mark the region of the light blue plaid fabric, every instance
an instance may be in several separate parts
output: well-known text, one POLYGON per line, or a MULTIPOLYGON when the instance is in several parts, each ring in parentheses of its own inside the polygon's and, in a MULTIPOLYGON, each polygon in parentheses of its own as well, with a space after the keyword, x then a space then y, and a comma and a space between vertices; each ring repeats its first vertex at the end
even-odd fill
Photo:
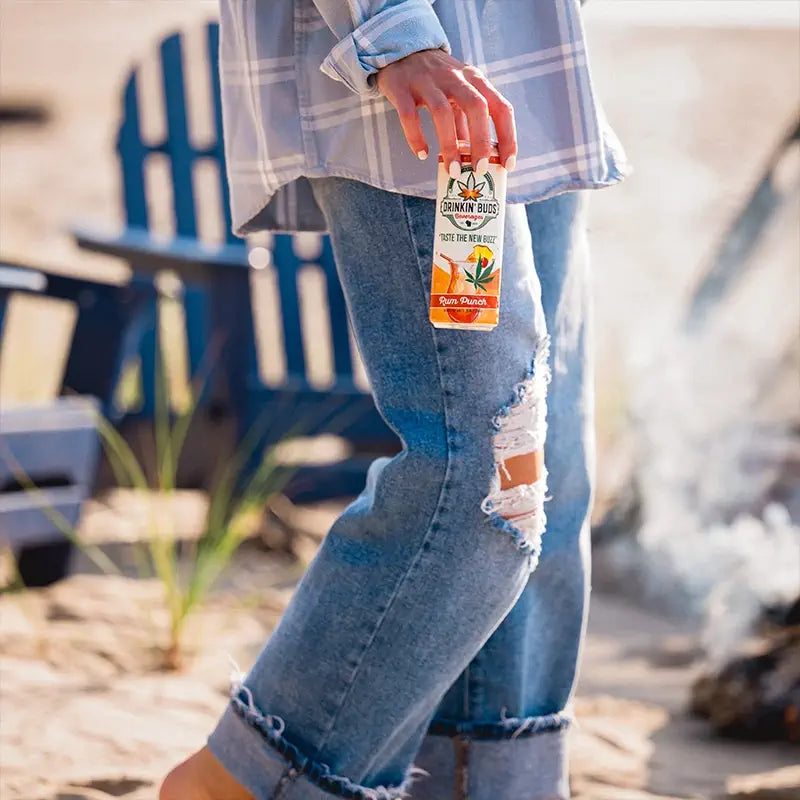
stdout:
POLYGON ((433 157, 421 163, 407 146, 395 110, 376 90, 374 75, 381 67, 421 49, 443 48, 465 62, 479 67, 514 106, 519 140, 519 154, 515 171, 508 176, 508 197, 511 202, 528 202, 569 190, 600 187, 618 182, 626 171, 624 155, 603 114, 592 88, 578 0, 221 0, 220 68, 225 143, 234 230, 241 234, 258 230, 324 230, 324 222, 305 177, 343 176, 391 191, 434 198, 437 142, 429 115, 420 113, 433 157))

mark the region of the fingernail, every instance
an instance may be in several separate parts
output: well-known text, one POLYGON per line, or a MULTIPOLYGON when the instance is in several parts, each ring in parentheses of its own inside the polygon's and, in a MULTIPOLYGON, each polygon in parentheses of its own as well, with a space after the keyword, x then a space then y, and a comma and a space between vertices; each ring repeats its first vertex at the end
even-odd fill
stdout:
POLYGON ((422 161, 426 160, 428 156, 428 152, 425 150, 419 150, 417 153, 417 157, 422 161))
POLYGON ((449 174, 452 179, 456 179, 460 178, 461 174, 461 165, 459 161, 454 161, 450 162, 449 169, 449 174))
POLYGON ((516 163, 516 155, 512 155, 507 158, 505 165, 506 171, 510 172, 514 170, 516 163))
POLYGON ((479 174, 485 173, 488 169, 489 162, 488 158, 480 158, 477 164, 475 171, 479 174))

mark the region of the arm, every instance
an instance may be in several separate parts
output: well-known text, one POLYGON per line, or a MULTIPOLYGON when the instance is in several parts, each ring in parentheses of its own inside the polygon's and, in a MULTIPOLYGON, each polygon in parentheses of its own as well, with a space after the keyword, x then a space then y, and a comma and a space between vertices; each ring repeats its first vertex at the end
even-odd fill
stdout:
POLYGON ((420 159, 428 158, 428 146, 421 129, 417 107, 426 107, 431 114, 445 164, 459 164, 457 138, 470 138, 474 168, 491 153, 489 117, 494 119, 501 161, 508 169, 513 168, 517 148, 512 106, 476 68, 464 64, 451 56, 447 37, 432 7, 432 0, 313 0, 320 13, 339 40, 322 63, 321 70, 333 79, 341 81, 352 90, 366 96, 384 95, 397 110, 409 146, 420 159))
POLYGON ((449 54, 450 46, 444 31, 431 5, 431 0, 314 0, 320 14, 339 40, 322 63, 321 70, 331 78, 341 81, 356 93, 371 96, 379 96, 375 76, 378 70, 417 51, 431 49, 441 49, 449 54))

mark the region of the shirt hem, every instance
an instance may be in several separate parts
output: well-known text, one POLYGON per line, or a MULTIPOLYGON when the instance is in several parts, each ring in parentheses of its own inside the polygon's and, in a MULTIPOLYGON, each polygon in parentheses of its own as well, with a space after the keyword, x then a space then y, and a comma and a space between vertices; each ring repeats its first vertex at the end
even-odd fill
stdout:
MULTIPOLYGON (((507 202, 511 204, 525 204, 542 201, 570 191, 596 190, 618 184, 631 172, 627 162, 610 153, 608 175, 602 178, 590 179, 573 176, 547 184, 541 189, 534 191, 508 193, 507 202)), ((337 177, 355 180, 385 191, 428 199, 436 199, 436 189, 420 189, 413 186, 402 189, 369 175, 353 170, 338 167, 322 166, 311 168, 301 166, 289 174, 282 181, 282 186, 304 177, 309 179, 331 177, 337 177)), ((279 190, 263 196, 251 210, 242 215, 242 221, 233 226, 233 234, 242 237, 253 233, 264 232, 292 233, 323 230, 306 226, 295 228, 289 226, 275 225, 264 226, 253 224, 279 190)))

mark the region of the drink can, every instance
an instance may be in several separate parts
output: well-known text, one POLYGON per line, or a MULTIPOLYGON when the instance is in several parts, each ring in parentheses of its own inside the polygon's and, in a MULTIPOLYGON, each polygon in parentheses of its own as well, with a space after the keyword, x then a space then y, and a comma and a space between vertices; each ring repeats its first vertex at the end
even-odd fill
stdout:
POLYGON ((498 325, 507 173, 500 161, 496 146, 492 148, 487 170, 479 175, 473 171, 469 143, 459 142, 461 173, 458 178, 451 178, 448 167, 439 155, 432 279, 430 301, 430 321, 436 328, 453 328, 475 330, 490 330, 498 325))

